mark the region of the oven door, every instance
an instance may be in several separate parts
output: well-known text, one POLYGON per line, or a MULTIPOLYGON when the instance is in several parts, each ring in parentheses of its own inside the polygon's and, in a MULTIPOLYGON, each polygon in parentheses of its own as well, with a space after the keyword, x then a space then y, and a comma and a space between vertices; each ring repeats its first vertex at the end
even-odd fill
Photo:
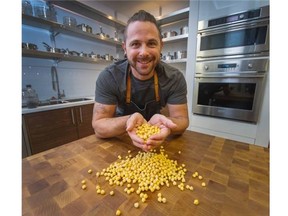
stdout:
POLYGON ((266 21, 256 22, 252 22, 244 24, 230 25, 223 27, 200 31, 198 32, 197 45, 197 57, 198 59, 210 57, 224 56, 231 55, 260 54, 262 55, 269 51, 269 22, 267 19, 266 21))
POLYGON ((257 122, 258 114, 262 95, 262 91, 264 76, 254 77, 201 77, 194 77, 194 91, 192 109, 194 114, 198 114, 211 116, 238 120, 250 122, 257 122))

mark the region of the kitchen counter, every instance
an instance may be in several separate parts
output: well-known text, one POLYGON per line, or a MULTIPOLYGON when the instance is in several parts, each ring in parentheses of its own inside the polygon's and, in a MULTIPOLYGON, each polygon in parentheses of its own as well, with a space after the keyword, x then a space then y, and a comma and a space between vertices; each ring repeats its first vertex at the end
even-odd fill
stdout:
MULTIPOLYGON (((22 114, 34 113, 39 112, 45 111, 58 109, 71 107, 75 106, 79 106, 89 104, 91 104, 95 102, 93 97, 84 97, 88 99, 86 100, 74 102, 63 103, 48 105, 43 106, 39 106, 35 108, 28 108, 26 107, 22 108, 22 114)), ((64 101, 66 100, 64 99, 63 99, 64 101)))
POLYGON ((123 215, 155 215, 183 216, 187 215, 216 216, 242 216, 269 215, 269 149, 194 132, 187 131, 181 136, 170 137, 163 145, 169 159, 177 160, 179 165, 184 164, 187 171, 185 177, 186 183, 194 187, 193 191, 186 189, 182 191, 176 186, 161 186, 160 191, 148 192, 148 198, 145 203, 141 203, 139 196, 135 192, 129 195, 124 192, 124 186, 109 185, 104 176, 98 177, 94 174, 101 171, 115 161, 119 161, 118 155, 127 156, 130 149, 133 157, 137 154, 139 149, 132 145, 129 137, 125 135, 109 139, 98 139, 93 135, 78 140, 53 149, 48 150, 26 158, 22 160, 22 215, 67 215, 71 216, 90 215, 115 215, 116 210, 120 209, 123 215), (98 184, 107 191, 105 195, 97 194, 95 187, 98 184), (159 203, 156 198, 159 192, 167 199, 167 203, 159 203), (203 180, 191 177, 195 171, 203 176, 203 180), (85 178, 87 187, 85 191, 81 189, 81 182, 85 178), (141 206, 137 209, 132 206, 137 200, 141 206), (193 205, 194 198, 199 200, 199 205, 193 205), (201 182, 206 182, 206 187, 201 187, 201 182), (115 192, 114 197, 109 194, 110 190, 115 192), (87 173, 90 168, 94 172, 91 174, 87 173))

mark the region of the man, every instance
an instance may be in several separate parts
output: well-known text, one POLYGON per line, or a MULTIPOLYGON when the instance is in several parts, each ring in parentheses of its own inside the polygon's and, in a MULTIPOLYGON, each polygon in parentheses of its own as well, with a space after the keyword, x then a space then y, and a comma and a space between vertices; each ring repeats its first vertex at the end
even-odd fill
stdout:
POLYGON ((160 61, 163 44, 160 30, 156 22, 155 17, 145 11, 141 10, 129 18, 124 34, 123 48, 127 59, 119 61, 108 67, 101 72, 96 83, 96 92, 92 123, 96 136, 100 138, 106 138, 121 135, 127 131, 134 145, 146 151, 154 148, 160 145, 169 134, 179 134, 183 133, 189 124, 187 104, 187 89, 186 82, 182 73, 176 69, 160 61), (159 126, 160 128, 160 133, 152 136, 145 142, 136 135, 136 127, 145 122, 159 126), (161 109, 167 105, 169 115, 167 117, 161 114, 161 109))

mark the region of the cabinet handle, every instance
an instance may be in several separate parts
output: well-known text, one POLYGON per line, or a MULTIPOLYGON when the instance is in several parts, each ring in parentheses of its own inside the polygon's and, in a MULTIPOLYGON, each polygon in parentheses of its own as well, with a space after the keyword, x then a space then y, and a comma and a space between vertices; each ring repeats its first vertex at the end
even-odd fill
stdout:
POLYGON ((80 123, 83 123, 82 113, 82 109, 83 108, 79 107, 80 111, 80 123))
POLYGON ((74 126, 75 124, 74 111, 72 108, 71 110, 72 122, 74 126))

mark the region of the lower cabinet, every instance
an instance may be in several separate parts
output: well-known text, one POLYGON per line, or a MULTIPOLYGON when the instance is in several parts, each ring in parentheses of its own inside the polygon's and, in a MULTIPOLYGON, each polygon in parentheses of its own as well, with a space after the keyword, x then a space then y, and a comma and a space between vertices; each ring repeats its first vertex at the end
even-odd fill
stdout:
POLYGON ((28 154, 34 154, 53 148, 89 135, 93 134, 94 132, 92 125, 93 104, 87 104, 89 105, 84 105, 72 107, 53 110, 40 112, 22 115, 23 121, 24 136, 26 139, 26 145, 29 150, 28 154))

